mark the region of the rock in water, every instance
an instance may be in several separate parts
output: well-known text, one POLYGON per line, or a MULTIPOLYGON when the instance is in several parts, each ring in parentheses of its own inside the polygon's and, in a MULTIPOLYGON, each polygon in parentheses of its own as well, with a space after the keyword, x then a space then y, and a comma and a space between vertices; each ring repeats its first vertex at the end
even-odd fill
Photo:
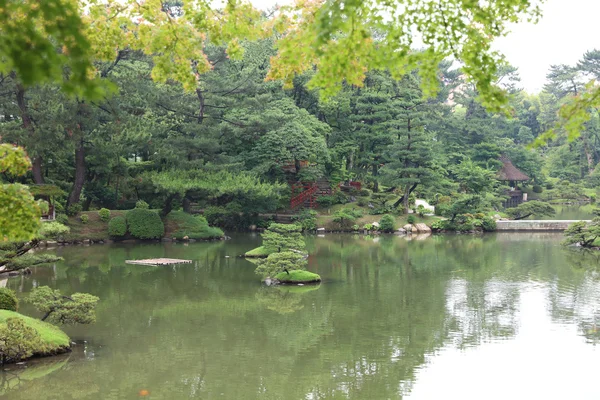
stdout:
POLYGON ((415 229, 416 227, 418 233, 429 233, 431 232, 431 228, 426 225, 427 224, 422 223, 418 223, 415 225, 415 229))

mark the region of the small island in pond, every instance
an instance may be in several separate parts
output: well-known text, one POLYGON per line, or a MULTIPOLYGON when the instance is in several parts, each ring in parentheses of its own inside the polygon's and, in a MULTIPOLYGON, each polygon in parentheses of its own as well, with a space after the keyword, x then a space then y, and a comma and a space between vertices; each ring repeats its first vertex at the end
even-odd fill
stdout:
POLYGON ((270 285, 279 284, 304 284, 320 282, 321 278, 318 274, 311 272, 305 270, 307 262, 308 255, 302 235, 302 226, 295 224, 283 224, 273 223, 262 233, 263 245, 245 253, 244 256, 251 259, 257 266, 256 273, 261 276, 266 283, 270 285))

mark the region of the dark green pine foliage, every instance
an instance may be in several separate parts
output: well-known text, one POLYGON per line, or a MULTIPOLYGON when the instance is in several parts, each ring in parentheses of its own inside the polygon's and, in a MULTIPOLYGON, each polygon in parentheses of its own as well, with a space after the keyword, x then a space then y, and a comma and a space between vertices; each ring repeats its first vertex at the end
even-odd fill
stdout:
POLYGON ((397 83, 394 88, 395 93, 389 106, 394 110, 389 119, 384 124, 389 134, 394 138, 386 153, 387 162, 384 170, 386 181, 390 186, 397 187, 402 196, 396 205, 403 204, 404 212, 408 212, 410 194, 420 185, 425 183, 433 177, 434 155, 432 151, 433 145, 433 135, 427 127, 428 120, 433 117, 428 111, 427 101, 423 97, 414 76, 406 76, 403 80, 397 83))

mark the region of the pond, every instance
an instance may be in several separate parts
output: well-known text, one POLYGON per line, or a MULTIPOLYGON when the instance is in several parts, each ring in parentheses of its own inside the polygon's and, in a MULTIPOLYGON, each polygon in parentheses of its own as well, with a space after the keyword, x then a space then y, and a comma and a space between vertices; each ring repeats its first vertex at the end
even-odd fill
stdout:
MULTIPOLYGON (((584 254, 560 247, 561 234, 498 234, 480 236, 450 235, 411 240, 394 236, 370 238, 341 235, 308 238, 310 270, 320 273, 324 280, 319 286, 289 287, 262 287, 251 263, 235 256, 260 244, 259 236, 239 235, 228 241, 215 243, 75 246, 58 249, 65 261, 48 268, 37 268, 31 276, 11 278, 7 285, 25 295, 35 285, 48 285, 66 292, 89 292, 100 297, 96 325, 65 328, 77 344, 71 354, 26 363, 28 367, 8 366, 0 375, 0 397, 10 399, 132 399, 142 397, 153 399, 504 399, 598 399, 597 368, 600 363, 600 283, 598 254, 584 254), (194 260, 193 264, 164 267, 125 265, 125 259, 168 257, 194 260)), ((23 313, 34 313, 24 305, 23 313)))
POLYGON ((557 213, 554 216, 542 218, 540 219, 565 220, 590 220, 594 218, 593 210, 598 207, 596 204, 583 203, 585 204, 553 205, 557 213))

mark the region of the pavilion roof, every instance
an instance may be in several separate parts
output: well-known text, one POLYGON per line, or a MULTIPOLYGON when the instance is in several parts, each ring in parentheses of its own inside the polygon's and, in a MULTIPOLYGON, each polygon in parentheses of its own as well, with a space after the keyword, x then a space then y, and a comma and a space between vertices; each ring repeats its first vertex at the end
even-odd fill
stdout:
POLYGON ((514 166, 510 160, 505 156, 501 156, 500 160, 503 164, 502 168, 498 171, 497 176, 499 180, 506 181, 527 181, 531 178, 525 174, 514 166))

